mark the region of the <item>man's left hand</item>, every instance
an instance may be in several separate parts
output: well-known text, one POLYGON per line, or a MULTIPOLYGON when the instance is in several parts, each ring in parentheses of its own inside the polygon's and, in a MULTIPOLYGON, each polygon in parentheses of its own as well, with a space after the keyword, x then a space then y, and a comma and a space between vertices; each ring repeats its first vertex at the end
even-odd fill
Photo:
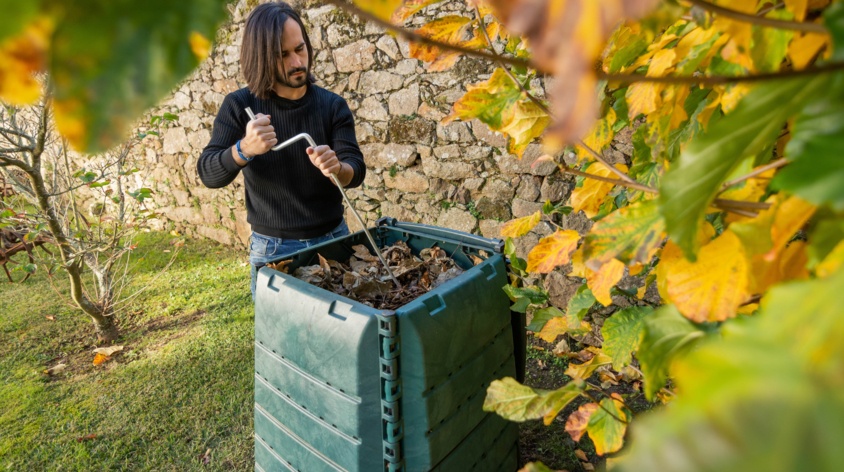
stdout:
POLYGON ((307 152, 309 157, 312 162, 326 177, 330 178, 332 174, 336 176, 341 186, 347 186, 354 176, 354 171, 351 166, 342 163, 337 157, 334 151, 327 145, 321 145, 314 148, 308 147, 307 152))
POLYGON ((333 174, 338 174, 341 169, 341 164, 334 151, 327 145, 321 145, 314 148, 310 147, 307 150, 308 155, 313 164, 327 177, 329 177, 333 174))

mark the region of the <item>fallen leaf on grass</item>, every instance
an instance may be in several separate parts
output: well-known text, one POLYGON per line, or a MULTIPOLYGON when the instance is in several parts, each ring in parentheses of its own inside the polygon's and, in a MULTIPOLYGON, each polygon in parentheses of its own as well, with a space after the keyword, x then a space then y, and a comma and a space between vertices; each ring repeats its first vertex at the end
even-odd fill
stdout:
POLYGON ((45 315, 45 318, 48 320, 53 321, 55 320, 55 316, 51 315, 45 315))
POLYGON ((97 354, 102 354, 106 356, 111 356, 118 352, 123 352, 124 346, 111 346, 109 347, 97 348, 92 351, 97 354))
POLYGON ((92 440, 97 438, 97 435, 92 433, 81 437, 77 437, 79 438, 75 439, 79 442, 83 442, 92 440))
POLYGON ((58 364, 55 366, 51 368, 45 370, 44 373, 51 376, 57 375, 63 372, 67 367, 67 365, 62 363, 63 364, 58 364))
POLYGON ((110 360, 110 357, 101 353, 97 353, 94 358, 93 361, 93 365, 98 366, 110 360))
POLYGON ((207 449, 205 453, 200 455, 199 457, 199 461, 204 465, 206 465, 210 464, 211 460, 211 448, 207 449))

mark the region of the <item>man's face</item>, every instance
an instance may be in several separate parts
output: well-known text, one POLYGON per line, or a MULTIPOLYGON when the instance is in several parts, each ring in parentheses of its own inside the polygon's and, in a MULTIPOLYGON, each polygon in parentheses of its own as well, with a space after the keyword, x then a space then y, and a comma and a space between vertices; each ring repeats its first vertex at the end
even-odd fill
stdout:
POLYGON ((301 27, 294 19, 288 18, 284 24, 282 39, 282 49, 280 63, 280 67, 276 78, 278 85, 283 89, 295 89, 300 88, 306 85, 308 81, 308 52, 301 27))

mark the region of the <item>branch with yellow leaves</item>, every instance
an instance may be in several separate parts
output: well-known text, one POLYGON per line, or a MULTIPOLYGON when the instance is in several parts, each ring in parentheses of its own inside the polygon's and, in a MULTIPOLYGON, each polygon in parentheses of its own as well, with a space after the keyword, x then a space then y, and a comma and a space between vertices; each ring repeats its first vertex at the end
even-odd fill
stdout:
MULTIPOLYGON (((498 63, 511 80, 517 85, 524 94, 546 114, 553 119, 554 117, 550 110, 544 102, 534 95, 528 90, 523 85, 508 68, 503 62, 497 61, 498 63)), ((631 184, 637 183, 625 173, 610 164, 596 151, 589 146, 582 140, 578 140, 578 144, 589 152, 594 158, 622 180, 631 184)), ((476 5, 475 10, 479 23, 480 28, 489 48, 492 52, 497 54, 493 46, 492 41, 487 32, 482 15, 476 5)))
MULTIPOLYGON (((844 62, 831 62, 823 65, 810 67, 799 70, 786 70, 777 72, 754 74, 739 76, 673 76, 653 77, 642 74, 608 74, 601 71, 596 72, 597 79, 626 84, 640 82, 698 85, 721 85, 737 83, 747 83, 828 73, 844 70, 844 62)), ((547 74, 553 74, 553 71, 530 60, 493 54, 483 51, 436 40, 394 24, 362 10, 350 2, 343 0, 327 0, 328 3, 360 18, 375 24, 410 41, 437 47, 443 50, 455 52, 492 61, 503 62, 509 65, 529 68, 547 74)))

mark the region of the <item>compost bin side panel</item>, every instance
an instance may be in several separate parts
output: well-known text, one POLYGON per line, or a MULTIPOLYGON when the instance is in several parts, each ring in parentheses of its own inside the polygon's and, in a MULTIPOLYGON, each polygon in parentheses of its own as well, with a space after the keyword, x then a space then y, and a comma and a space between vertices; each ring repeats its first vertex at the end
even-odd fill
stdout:
POLYGON ((336 470, 361 471, 377 470, 382 467, 381 406, 378 328, 373 309, 268 268, 259 271, 255 310, 255 410, 256 466, 268 470, 286 470, 279 465, 305 471, 336 470))
POLYGON ((491 381, 502 377, 516 375, 509 299, 501 288, 507 283, 506 268, 502 255, 496 255, 396 311, 401 342, 400 369, 404 393, 402 400, 405 431, 404 448, 407 471, 426 471, 434 468, 448 457, 451 470, 471 470, 481 461, 488 449, 498 442, 507 451, 518 439, 501 417, 481 411, 486 390, 491 381), (506 437, 500 438, 503 430, 507 430, 506 437))

